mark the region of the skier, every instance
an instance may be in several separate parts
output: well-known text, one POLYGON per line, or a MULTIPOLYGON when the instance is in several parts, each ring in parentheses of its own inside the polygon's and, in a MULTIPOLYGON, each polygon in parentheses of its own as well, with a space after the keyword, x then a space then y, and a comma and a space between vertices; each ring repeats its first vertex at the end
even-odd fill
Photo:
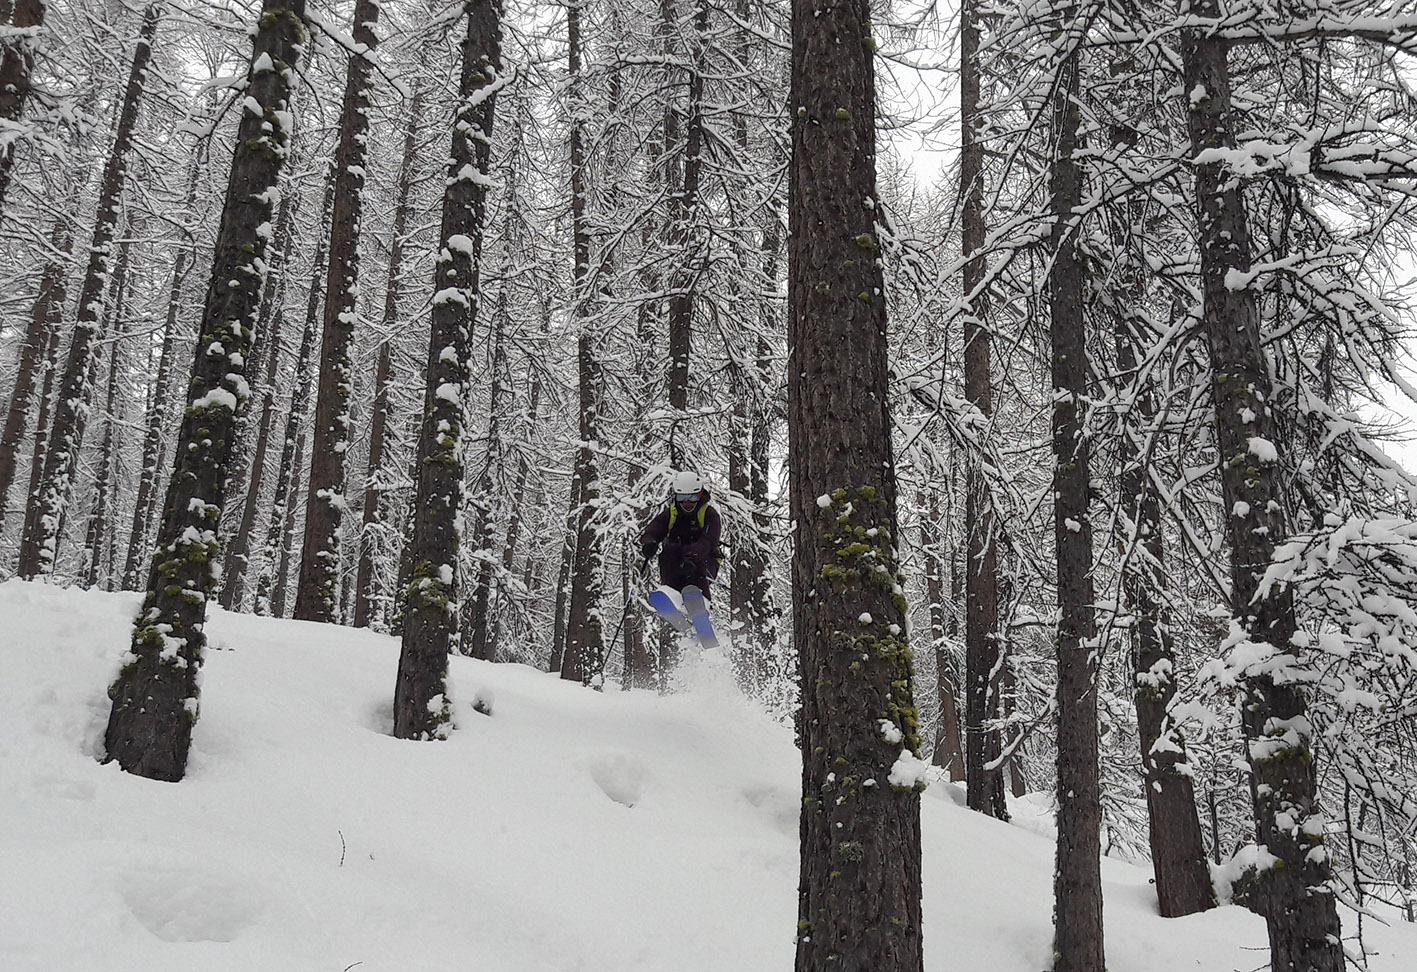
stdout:
MULTIPOLYGON (((684 471, 674 477, 669 505, 649 522, 641 537, 641 548, 646 564, 658 548, 661 586, 680 592, 684 610, 706 646, 715 642, 703 598, 710 596, 710 583, 717 576, 719 564, 720 515, 709 503, 710 495, 697 473, 684 471)), ((661 590, 651 594, 651 603, 674 624, 679 611, 661 590)))

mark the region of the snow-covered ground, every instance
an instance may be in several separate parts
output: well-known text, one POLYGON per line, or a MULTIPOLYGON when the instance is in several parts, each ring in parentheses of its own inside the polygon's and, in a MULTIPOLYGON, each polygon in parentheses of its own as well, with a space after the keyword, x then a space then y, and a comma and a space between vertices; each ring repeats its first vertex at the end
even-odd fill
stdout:
MULTIPOLYGON (((188 779, 179 784, 150 783, 96 762, 108 706, 105 690, 127 641, 136 596, 80 592, 12 581, 0 585, 0 970, 7 972, 305 972, 466 972, 726 972, 791 969, 796 914, 798 762, 790 733, 740 697, 719 659, 692 659, 679 694, 592 692, 524 667, 453 660, 459 729, 447 743, 407 743, 388 736, 398 645, 393 639, 344 628, 216 613, 188 779), (491 718, 472 711, 477 695, 492 699, 491 718)), ((926 968, 970 972, 1038 972, 1049 964, 1052 848, 1045 836, 968 813, 954 803, 955 788, 937 782, 924 795, 926 968)), ((1107 947, 1110 972, 1246 971, 1267 965, 1263 923, 1238 907, 1169 922, 1156 916, 1146 869, 1105 860, 1107 947)), ((1417 925, 1380 926, 1369 919, 1366 934, 1372 972, 1406 972, 1417 967, 1417 925)))

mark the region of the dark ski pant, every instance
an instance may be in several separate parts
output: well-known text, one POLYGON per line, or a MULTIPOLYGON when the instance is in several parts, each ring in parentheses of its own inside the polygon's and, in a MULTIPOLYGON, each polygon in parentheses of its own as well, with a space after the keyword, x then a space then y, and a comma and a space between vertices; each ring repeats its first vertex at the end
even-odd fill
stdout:
POLYGON ((693 585, 698 587, 706 599, 711 599, 711 585, 712 577, 717 571, 710 572, 694 564, 676 560, 667 561, 662 555, 659 563, 661 584, 681 592, 686 586, 693 585))

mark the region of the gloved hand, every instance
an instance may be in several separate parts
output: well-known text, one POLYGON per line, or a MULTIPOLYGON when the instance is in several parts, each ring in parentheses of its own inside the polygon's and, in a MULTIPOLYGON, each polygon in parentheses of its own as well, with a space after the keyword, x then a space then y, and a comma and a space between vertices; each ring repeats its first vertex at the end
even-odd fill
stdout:
POLYGON ((644 541, 641 546, 641 552, 644 559, 649 560, 654 554, 657 548, 658 544, 652 541, 644 541))

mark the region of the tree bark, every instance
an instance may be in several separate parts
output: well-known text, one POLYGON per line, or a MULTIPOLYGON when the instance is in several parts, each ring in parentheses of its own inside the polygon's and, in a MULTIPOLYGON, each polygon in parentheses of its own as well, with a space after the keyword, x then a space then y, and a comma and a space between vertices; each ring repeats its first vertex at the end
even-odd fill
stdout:
POLYGON ((294 618, 331 623, 338 613, 339 528, 345 501, 346 456, 351 434, 350 403, 353 383, 351 349, 357 315, 360 227, 368 126, 369 81, 377 38, 374 29, 381 8, 375 0, 355 0, 352 37, 358 50, 349 57, 335 166, 335 199, 332 219, 323 331, 301 563, 294 618))
MULTIPOLYGON (((65 286, 61 270, 52 289, 37 298, 35 313, 40 313, 39 304, 43 302, 48 336, 43 368, 44 375, 39 398, 27 496, 31 498, 37 494, 42 477, 45 456, 48 446, 49 417, 51 413, 61 345, 60 334, 60 320, 66 300, 65 286)), ((27 502, 21 536, 29 535, 38 529, 37 520, 41 510, 36 503, 27 502)))
MULTIPOLYGON (((1213 908, 1216 902, 1198 814, 1184 734, 1166 715, 1176 694, 1175 657, 1170 614, 1164 594, 1168 586, 1160 498, 1150 478, 1148 458, 1142 446, 1158 412, 1153 381, 1137 372, 1147 322, 1140 311, 1147 299, 1146 257, 1138 245, 1127 244, 1113 266, 1124 286, 1114 326, 1117 371, 1124 381, 1130 381, 1132 407, 1121 414, 1119 504, 1123 519, 1119 541, 1123 554, 1122 590, 1131 616, 1130 635, 1138 732, 1149 821, 1149 840, 1160 913, 1166 917, 1178 917, 1213 908)), ((1144 200, 1128 201, 1124 234, 1138 232, 1145 224, 1144 200)), ((1119 69, 1133 69, 1130 61, 1119 69)))
POLYGON ((300 347, 291 392, 273 498, 257 584, 255 612, 283 618, 288 580, 288 564, 293 542, 305 437, 303 423, 308 408, 313 380, 316 333, 322 289, 320 285, 324 270, 323 229, 332 204, 333 173, 329 173, 325 183, 324 201, 315 254, 300 347))
MULTIPOLYGON (((144 441, 142 467, 122 581, 122 590, 138 590, 142 560, 148 553, 148 537, 151 531, 150 523, 156 506, 156 495, 162 460, 162 445, 169 426, 169 407, 178 338, 177 320, 180 301, 189 263, 189 250, 184 247, 177 250, 168 296, 163 341, 144 441)), ((189 208, 195 192, 195 168, 194 179, 189 192, 189 208)))
MULTIPOLYGON (((1008 819, 1002 772, 986 770, 986 765, 997 760, 1001 752, 999 730, 990 726, 999 717, 998 676, 999 667, 997 526, 991 499, 990 486, 980 454, 969 458, 966 488, 965 528, 967 539, 965 646, 965 769, 967 806, 1000 819, 1008 819)), ((964 375, 966 400, 977 410, 985 426, 992 420, 991 335, 988 324, 987 258, 983 254, 987 232, 984 192, 984 146, 980 127, 981 70, 978 51, 981 14, 977 0, 961 0, 961 157, 963 292, 968 312, 964 316, 964 375)), ((981 439, 987 428, 978 428, 981 439)))
MULTIPOLYGON (((385 438, 389 415, 388 393, 392 378, 391 348, 387 341, 381 346, 375 379, 375 395, 370 423, 370 444, 363 506, 359 564, 356 579, 356 598, 353 624, 357 627, 369 627, 373 600, 374 541, 373 532, 379 527, 381 504, 384 491, 385 438)), ((381 333, 391 334, 397 322, 402 288, 403 251, 411 208, 410 194, 417 148, 417 136, 422 116, 423 89, 420 84, 414 91, 410 105, 397 187, 381 333)))
MULTIPOLYGON (((1314 762, 1313 732, 1301 683, 1279 678, 1270 673, 1286 669, 1282 657, 1297 651, 1294 604, 1288 588, 1259 586, 1275 548, 1287 535, 1284 498, 1277 476, 1279 450, 1270 371, 1261 342, 1257 298, 1253 288, 1230 288, 1228 278, 1250 274, 1252 255, 1246 203, 1238 180, 1223 160, 1234 147, 1228 45, 1203 29, 1183 32, 1181 50, 1195 180, 1205 330, 1214 377, 1213 396, 1227 536, 1231 553, 1231 614, 1246 650, 1266 660, 1243 667, 1241 706, 1258 843, 1271 853, 1274 864, 1261 871, 1259 885, 1275 972, 1340 972, 1344 965, 1331 862, 1325 846, 1314 762)), ((1189 0, 1189 15, 1211 23, 1221 16, 1217 0, 1189 0)))
POLYGON ((103 554, 106 547, 111 547, 114 531, 110 509, 110 497, 114 476, 114 453, 118 409, 121 337, 131 242, 126 239, 121 245, 112 285, 114 291, 113 306, 109 328, 112 334, 109 344, 109 374, 104 407, 104 437, 100 447, 93 508, 86 531, 85 546, 88 559, 86 586, 91 589, 100 585, 100 575, 104 576, 104 589, 111 590, 113 564, 110 557, 107 573, 103 569, 103 554))
MULTIPOLYGON (((24 31, 24 35, 14 38, 0 49, 0 122, 13 126, 18 123, 31 90, 31 79, 38 39, 42 31, 46 11, 44 0, 14 0, 8 23, 14 29, 24 31)), ((5 199, 13 172, 16 150, 16 134, 10 133, 9 137, 0 141, 0 214, 3 214, 5 199)))
MULTIPOLYGON (((279 504, 279 529, 273 536, 274 551, 267 565, 272 581, 266 585, 269 616, 282 618, 287 616, 287 604, 291 573, 290 563, 295 550, 296 525, 300 514, 300 491, 307 435, 302 422, 309 396, 308 392, 301 395, 297 409, 294 397, 287 423, 288 442, 293 442, 293 451, 287 487, 279 504)), ((307 380, 313 380, 310 367, 306 367, 307 380)))
MULTIPOLYGON (((671 263, 667 305, 669 365, 668 396, 670 408, 681 415, 688 409, 689 368, 695 295, 695 258, 691 251, 692 225, 698 204, 698 189, 702 167, 703 119, 702 37, 707 33, 708 7, 699 0, 695 15, 695 42, 688 56, 688 112, 682 117, 684 133, 680 146, 681 113, 672 93, 668 93, 664 117, 666 184, 669 202, 668 241, 671 263)), ((665 56, 672 65, 679 57, 677 41, 679 32, 678 14, 674 0, 660 0, 665 56)), ((670 465, 682 469, 684 462, 677 434, 670 434, 670 465)))
POLYGON ((158 780, 177 781, 184 777, 193 726, 198 714, 199 672, 205 647, 205 613, 217 580, 213 567, 221 551, 218 530, 237 417, 248 396, 244 372, 264 278, 262 271, 279 174, 288 152, 290 91, 304 38, 304 0, 265 0, 254 38, 245 109, 240 122, 189 389, 190 398, 176 446, 176 458, 143 607, 135 621, 131 649, 109 692, 113 704, 105 736, 106 759, 116 760, 125 771, 158 780))
POLYGON ((816 0, 794 0, 792 7, 792 156, 790 166, 788 413, 791 512, 795 526, 792 574, 802 708, 803 795, 796 969, 800 972, 918 972, 923 966, 921 941, 919 789, 924 767, 912 689, 912 661, 905 634, 906 612, 896 554, 896 491, 889 416, 885 302, 876 226, 874 48, 866 0, 823 5, 816 0))
POLYGON ((394 735, 400 738, 443 739, 450 728, 451 704, 446 691, 447 655, 458 647, 457 606, 459 594, 458 522, 463 503, 463 459, 472 329, 479 298, 479 271, 486 207, 487 174, 497 89, 501 86, 501 0, 466 0, 467 31, 463 41, 459 109, 453 131, 435 282, 412 552, 412 575, 408 590, 394 708, 394 735))
POLYGON ((936 664, 936 688, 939 707, 939 720, 932 759, 933 764, 944 769, 952 781, 966 780, 964 758, 955 686, 944 648, 946 632, 944 601, 944 583, 940 541, 932 532, 933 525, 938 519, 938 510, 932 498, 928 504, 923 493, 919 497, 919 505, 928 515, 928 520, 920 525, 920 542, 924 562, 931 623, 930 633, 936 664))
POLYGON ((293 192, 288 184, 281 197, 273 250, 259 315, 258 340, 252 347, 257 359, 263 359, 260 384, 261 406, 249 465, 232 476, 232 486, 245 485, 245 493, 240 502, 241 513, 238 524, 228 539, 220 597, 222 608, 239 611, 250 570, 250 553, 254 540, 253 534, 265 476, 266 459, 275 418, 276 383, 285 324, 284 295, 289 274, 288 261, 293 230, 293 192))
MULTIPOLYGON (((0 526, 4 521, 7 511, 7 499, 14 477, 19 448, 24 435, 32 399, 46 349, 51 344, 53 319, 64 304, 64 264, 54 259, 46 263, 39 282, 39 290, 33 303, 3 431, 0 435, 0 526)), ((67 219, 56 219, 49 243, 54 254, 68 254, 70 247, 70 231, 67 219)))
POLYGON ((569 139, 574 274, 573 284, 577 333, 577 365, 580 444, 575 458, 575 479, 580 495, 573 506, 575 544, 569 571, 570 592, 564 651, 560 667, 561 678, 587 683, 599 673, 604 654, 601 608, 602 540, 592 525, 599 495, 595 448, 598 440, 600 368, 589 320, 593 298, 590 292, 591 243, 587 207, 585 131, 583 112, 579 110, 582 54, 581 0, 572 0, 567 6, 568 68, 578 107, 573 110, 569 139))
POLYGON ((1088 427, 1085 268, 1077 249, 1084 178, 1078 155, 1081 150, 1080 59, 1077 49, 1076 7, 1056 7, 1058 29, 1054 36, 1062 46, 1053 95, 1049 178, 1052 264, 1048 276, 1053 399, 1052 434, 1055 467, 1053 481, 1057 595, 1059 616, 1057 636, 1057 836, 1054 893, 1054 972, 1101 972, 1105 967, 1103 944, 1096 660, 1097 654, 1092 577, 1092 529, 1089 507, 1090 436, 1088 427))
POLYGON ((92 394, 90 357, 94 343, 101 338, 101 317, 111 268, 112 242, 121 206, 121 198, 127 174, 126 164, 151 56, 151 47, 159 17, 157 5, 149 5, 144 12, 112 146, 102 174, 89 260, 79 299, 76 322, 58 394, 39 495, 32 499, 39 509, 32 532, 28 530, 22 541, 19 572, 25 579, 53 572, 60 531, 69 505, 92 394))

